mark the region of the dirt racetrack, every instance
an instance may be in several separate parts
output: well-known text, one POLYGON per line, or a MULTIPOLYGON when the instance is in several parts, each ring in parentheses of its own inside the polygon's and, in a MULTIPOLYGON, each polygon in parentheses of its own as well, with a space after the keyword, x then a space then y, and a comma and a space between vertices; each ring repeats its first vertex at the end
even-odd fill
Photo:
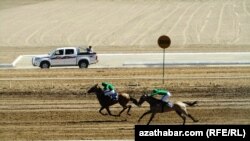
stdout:
MULTIPOLYGON (((134 125, 139 124, 146 124, 150 116, 145 117, 141 122, 137 123, 138 118, 149 108, 146 102, 140 108, 132 104, 131 116, 124 114, 120 117, 102 116, 98 111, 100 107, 95 95, 85 93, 92 85, 105 81, 113 83, 119 92, 125 92, 137 99, 143 94, 149 94, 153 88, 167 88, 173 95, 170 100, 193 101, 198 100, 198 105, 194 107, 189 107, 188 110, 195 118, 199 119, 199 123, 193 123, 189 118, 186 124, 250 124, 250 67, 194 67, 176 67, 166 68, 165 85, 162 84, 162 68, 96 69, 64 69, 66 68, 44 70, 36 69, 0 69, 0 140, 56 140, 101 139, 106 140, 113 139, 134 140, 134 125)), ((178 0, 172 1, 138 0, 121 1, 107 0, 59 0, 0 0, 0 64, 11 63, 20 55, 43 54, 57 47, 68 46, 79 46, 92 45, 97 53, 113 53, 162 52, 160 48, 156 47, 156 41, 160 35, 165 34, 171 37, 171 47, 167 52, 249 52, 250 38, 249 26, 250 22, 250 0, 178 0)), ((182 119, 172 112, 157 115, 151 123, 165 125, 173 124, 182 125, 182 119)), ((110 109, 115 115, 122 109, 119 105, 115 105, 110 109)))
MULTIPOLYGON (((193 123, 189 118, 186 124, 250 124, 250 67, 194 67, 186 68, 179 67, 177 68, 167 68, 165 84, 163 86, 161 76, 163 71, 159 68, 125 69, 88 69, 84 70, 76 69, 53 69, 47 70, 33 69, 27 70, 23 69, 19 70, 0 70, 0 97, 0 136, 1 140, 37 140, 44 139, 48 140, 83 139, 134 139, 134 125, 147 123, 149 116, 147 116, 139 123, 137 123, 138 117, 148 109, 148 104, 144 103, 140 108, 133 105, 130 117, 125 113, 120 117, 103 116, 97 112, 100 107, 95 95, 86 93, 87 89, 96 83, 104 81, 112 82, 116 87, 119 92, 126 92, 137 99, 144 93, 149 93, 154 88, 165 88, 171 91, 173 95, 170 100, 176 100, 191 101, 198 100, 198 106, 188 108, 190 114, 199 119, 200 123, 193 123)), ((158 114, 150 124, 161 124, 165 125, 172 124, 182 124, 182 119, 174 112, 158 114)), ((115 104, 110 110, 116 115, 122 108, 115 104)))

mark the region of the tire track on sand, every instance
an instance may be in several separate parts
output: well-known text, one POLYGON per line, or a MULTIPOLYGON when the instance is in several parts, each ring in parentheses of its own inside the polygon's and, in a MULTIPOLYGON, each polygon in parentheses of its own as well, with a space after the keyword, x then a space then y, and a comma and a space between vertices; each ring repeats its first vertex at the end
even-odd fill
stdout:
POLYGON ((196 4, 194 3, 192 4, 186 8, 184 12, 180 15, 178 19, 172 27, 167 33, 167 35, 170 35, 172 31, 176 28, 179 23, 183 18, 183 17, 192 6, 196 4))
POLYGON ((248 0, 244 0, 243 4, 243 8, 247 15, 250 16, 250 12, 247 10, 246 1, 248 0))
MULTIPOLYGON (((140 39, 141 40, 140 44, 142 44, 143 40, 141 39, 145 39, 145 36, 142 35, 152 35, 152 34, 157 32, 158 31, 155 31, 159 29, 155 27, 162 27, 167 19, 171 16, 177 11, 179 10, 177 9, 181 9, 179 5, 181 4, 179 2, 175 8, 173 8, 175 9, 170 11, 172 12, 168 12, 168 14, 163 18, 157 22, 156 22, 151 26, 145 30, 145 32, 141 35, 143 36, 140 36, 133 40, 135 41, 131 43, 133 44, 137 43, 140 39)), ((164 12, 160 10, 157 12, 156 12, 149 17, 147 18, 152 18, 152 17, 157 15, 158 12, 160 14, 164 12)), ((168 7, 171 8, 173 7, 169 7, 169 6, 168 4, 166 9, 168 9, 168 7)))
POLYGON ((201 5, 200 3, 200 6, 194 10, 194 11, 190 16, 185 27, 183 31, 183 37, 184 39, 183 44, 184 46, 187 42, 187 35, 188 35, 187 31, 191 24, 192 19, 193 21, 194 16, 199 10, 205 6, 205 2, 204 1, 201 5))
POLYGON ((226 5, 224 2, 220 11, 219 18, 219 19, 217 27, 213 41, 218 44, 220 43, 219 39, 219 35, 221 28, 222 19, 223 13, 226 5))

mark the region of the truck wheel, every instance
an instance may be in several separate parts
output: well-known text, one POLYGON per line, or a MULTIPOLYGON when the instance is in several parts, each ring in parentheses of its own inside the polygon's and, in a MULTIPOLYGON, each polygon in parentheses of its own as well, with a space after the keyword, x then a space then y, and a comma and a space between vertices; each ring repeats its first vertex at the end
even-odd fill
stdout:
POLYGON ((42 62, 40 66, 41 69, 46 69, 47 67, 47 70, 50 66, 51 65, 47 62, 42 62))
POLYGON ((86 61, 83 61, 79 62, 79 68, 88 68, 88 62, 86 61))

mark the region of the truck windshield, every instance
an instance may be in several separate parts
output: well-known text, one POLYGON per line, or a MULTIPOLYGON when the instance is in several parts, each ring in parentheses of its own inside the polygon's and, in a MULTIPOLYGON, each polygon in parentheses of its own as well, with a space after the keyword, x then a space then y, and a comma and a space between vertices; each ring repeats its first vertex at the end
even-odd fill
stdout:
POLYGON ((55 51, 56 50, 53 50, 49 52, 48 55, 53 55, 55 51))

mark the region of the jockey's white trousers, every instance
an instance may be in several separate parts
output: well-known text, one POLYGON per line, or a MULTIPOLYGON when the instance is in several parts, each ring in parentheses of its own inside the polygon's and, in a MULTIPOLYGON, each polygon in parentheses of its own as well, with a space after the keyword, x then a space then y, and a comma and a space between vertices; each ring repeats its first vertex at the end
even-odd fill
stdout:
POLYGON ((172 95, 171 94, 169 91, 168 94, 162 97, 161 100, 167 102, 168 102, 168 98, 172 95))
POLYGON ((104 93, 104 95, 108 96, 112 94, 115 94, 115 91, 114 90, 110 91, 109 90, 105 90, 104 93))

